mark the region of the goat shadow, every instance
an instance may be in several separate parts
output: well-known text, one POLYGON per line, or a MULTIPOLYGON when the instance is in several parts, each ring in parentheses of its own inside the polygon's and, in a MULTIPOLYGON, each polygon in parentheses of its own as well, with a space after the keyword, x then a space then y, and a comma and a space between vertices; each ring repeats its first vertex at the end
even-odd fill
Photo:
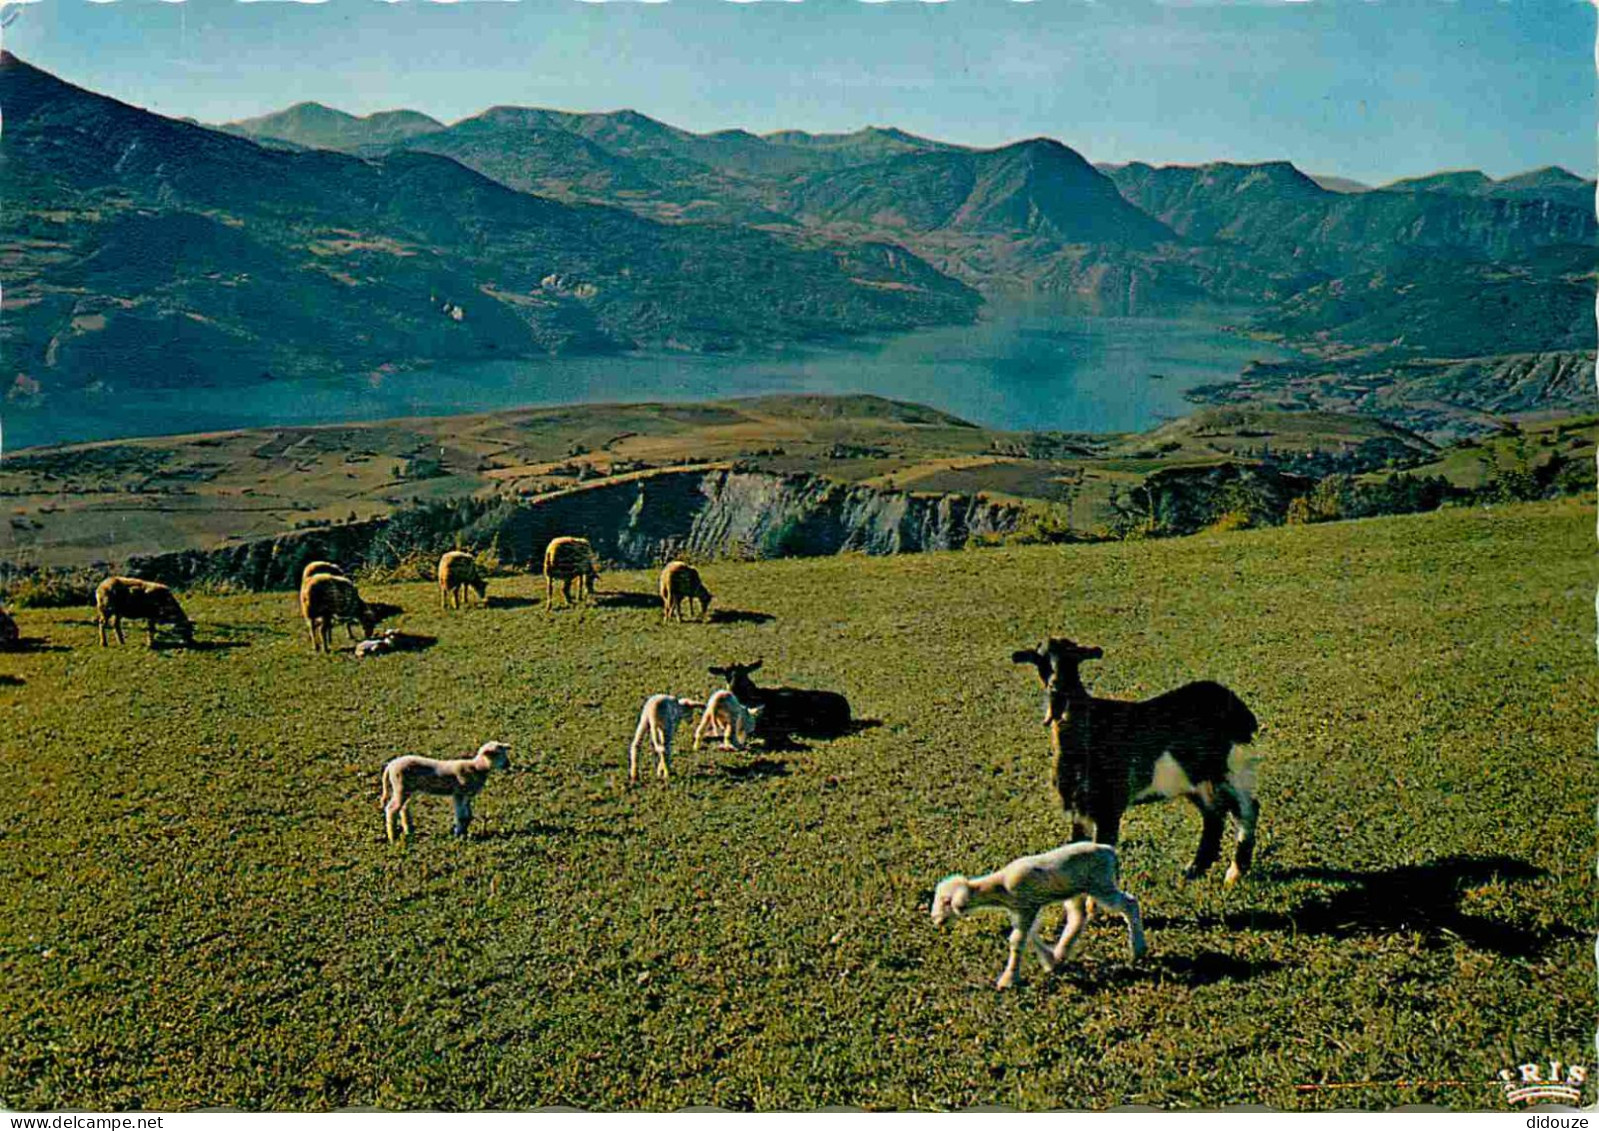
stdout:
POLYGON ((1144 923, 1152 932, 1168 925, 1223 927, 1229 930, 1271 930, 1337 938, 1418 932, 1429 947, 1442 947, 1457 939, 1470 947, 1509 957, 1538 958, 1556 941, 1588 937, 1584 931, 1563 923, 1548 927, 1525 927, 1493 916, 1467 914, 1459 905, 1468 887, 1496 881, 1520 882, 1548 876, 1547 870, 1512 857, 1453 855, 1429 863, 1371 870, 1307 867, 1282 870, 1264 869, 1254 875, 1274 882, 1313 881, 1340 885, 1339 890, 1319 893, 1288 911, 1247 911, 1194 918, 1147 916, 1144 923))
POLYGON ((761 624, 770 622, 776 619, 775 615, 757 611, 737 609, 718 609, 712 611, 709 617, 709 624, 761 624))
POLYGON ((535 607, 542 603, 540 600, 532 598, 496 595, 492 595, 487 597, 484 607, 492 609, 518 609, 535 607))

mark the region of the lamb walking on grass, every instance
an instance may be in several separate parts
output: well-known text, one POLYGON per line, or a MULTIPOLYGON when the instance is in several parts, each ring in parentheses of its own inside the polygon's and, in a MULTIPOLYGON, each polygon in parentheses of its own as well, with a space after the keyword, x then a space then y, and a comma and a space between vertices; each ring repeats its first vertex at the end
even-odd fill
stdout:
POLYGON ((440 760, 413 755, 397 757, 386 764, 382 772, 380 803, 384 807, 388 840, 395 841, 394 817, 398 812, 402 834, 408 837, 411 833, 406 808, 416 794, 446 795, 452 798, 455 811, 454 835, 465 838, 472 815, 472 803, 494 769, 509 770, 509 745, 495 741, 483 743, 474 757, 440 760))
POLYGON ((646 736, 658 759, 657 776, 664 781, 669 781, 670 773, 669 760, 676 730, 682 719, 706 704, 668 694, 657 694, 649 697, 642 707, 639 721, 629 752, 629 782, 638 782, 638 757, 646 736))
POLYGON ((930 908, 933 925, 940 926, 949 918, 987 907, 1006 911, 1012 923, 1008 961, 995 986, 1003 990, 1016 981, 1021 949, 1025 942, 1047 972, 1068 959, 1087 918, 1085 903, 1089 898, 1126 919, 1134 961, 1143 957, 1147 949, 1136 899, 1118 888, 1118 861, 1114 847, 1079 841, 1043 854, 1018 858, 997 871, 974 879, 954 874, 939 882, 930 908), (1067 919, 1060 938, 1052 952, 1038 937, 1038 917, 1043 907, 1057 899, 1065 900, 1067 919))
POLYGON ((753 738, 763 707, 746 708, 730 690, 722 689, 714 692, 707 701, 703 715, 695 731, 693 748, 698 752, 705 737, 720 738, 722 750, 742 750, 748 741, 753 738))

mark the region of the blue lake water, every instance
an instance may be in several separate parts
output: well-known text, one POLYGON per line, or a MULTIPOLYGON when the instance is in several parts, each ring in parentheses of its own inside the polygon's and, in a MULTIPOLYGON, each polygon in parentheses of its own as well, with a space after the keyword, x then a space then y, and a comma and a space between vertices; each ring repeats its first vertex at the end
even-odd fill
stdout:
POLYGON ((1252 359, 1279 359, 1282 351, 1221 330, 1218 318, 1107 318, 1033 309, 1002 312, 974 326, 941 328, 833 348, 793 349, 761 358, 661 353, 617 357, 455 364, 383 377, 278 381, 237 388, 182 388, 84 400, 71 406, 0 404, 4 448, 272 425, 309 424, 471 412, 575 402, 692 401, 774 393, 868 393, 926 404, 988 427, 1101 432, 1142 430, 1194 409, 1182 396, 1185 389, 1234 377, 1252 359))

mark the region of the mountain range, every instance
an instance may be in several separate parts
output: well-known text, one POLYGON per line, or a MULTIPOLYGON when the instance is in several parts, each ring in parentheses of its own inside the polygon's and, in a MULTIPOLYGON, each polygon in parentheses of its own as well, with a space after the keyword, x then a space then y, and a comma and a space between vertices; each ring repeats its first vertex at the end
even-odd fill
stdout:
POLYGON ((1369 188, 1276 163, 1097 167, 1062 142, 1042 137, 982 150, 876 127, 845 134, 717 132, 697 135, 632 111, 590 114, 503 105, 449 125, 408 109, 357 117, 313 103, 214 127, 162 117, 70 85, 6 53, 0 55, 0 166, 6 179, 3 383, 13 397, 57 396, 88 388, 247 381, 328 373, 377 373, 422 362, 653 348, 732 352, 973 320, 984 302, 1013 294, 1057 294, 1130 315, 1172 301, 1248 305, 1257 331, 1344 363, 1592 349, 1594 183, 1554 167, 1499 181, 1460 171, 1369 188))

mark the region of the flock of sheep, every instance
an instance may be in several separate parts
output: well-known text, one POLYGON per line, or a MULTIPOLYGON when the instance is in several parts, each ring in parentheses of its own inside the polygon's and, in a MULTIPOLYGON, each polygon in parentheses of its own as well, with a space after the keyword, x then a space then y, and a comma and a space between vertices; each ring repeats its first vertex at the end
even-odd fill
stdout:
MULTIPOLYGON (((937 885, 930 911, 935 926, 979 908, 1003 910, 1011 920, 1009 957, 997 984, 1002 989, 1014 984, 1023 948, 1032 951, 1047 971, 1066 960, 1096 904, 1125 919, 1135 961, 1146 949, 1138 902, 1119 887, 1116 845, 1123 813, 1131 805, 1181 797, 1198 808, 1204 821, 1198 850, 1185 875, 1197 879, 1217 860, 1228 817, 1237 825, 1237 844, 1225 883, 1235 884, 1251 865, 1260 808, 1254 793, 1254 763, 1237 748, 1253 740, 1257 719, 1235 694, 1215 682, 1198 681, 1140 703, 1091 697, 1081 681, 1080 663, 1102 658, 1102 650, 1051 637, 1034 649, 1017 650, 1011 659, 1034 668, 1044 689, 1055 786, 1070 829, 1070 843, 1047 853, 1024 856, 985 876, 948 876, 937 885), (1053 949, 1038 939, 1039 914, 1056 899, 1065 902, 1066 924, 1053 949)), ((699 712, 693 748, 712 737, 725 749, 743 749, 756 733, 837 737, 851 727, 850 703, 838 692, 757 685, 750 678, 760 661, 708 668, 727 684, 701 701, 660 693, 644 702, 629 752, 629 782, 639 781, 639 755, 646 743, 657 759, 656 776, 669 782, 671 749, 680 723, 699 712)), ((418 794, 447 795, 455 806, 454 834, 466 837, 474 800, 493 771, 509 769, 509 747, 488 741, 472 757, 444 760, 409 755, 391 760, 382 770, 380 797, 389 841, 410 832, 406 806, 418 794)), ((367 639, 356 645, 357 656, 393 648, 394 634, 377 634, 377 624, 399 610, 362 599, 354 583, 332 562, 315 561, 302 571, 299 604, 316 652, 331 651, 334 626, 360 624, 367 639)), ((171 625, 187 643, 195 629, 167 585, 112 576, 99 585, 94 596, 101 644, 108 645, 108 629, 123 643, 122 620, 145 620, 152 647, 158 625, 171 625)), ((595 592, 599 561, 587 539, 561 536, 548 544, 543 561, 548 612, 559 580, 566 602, 595 592)), ((673 560, 659 577, 664 619, 682 619, 686 611, 707 619, 712 596, 693 566, 673 560)), ((466 606, 470 593, 486 603, 487 578, 471 553, 452 550, 441 557, 437 572, 441 603, 446 609, 466 606)), ((16 624, 0 612, 0 643, 16 637, 16 624)))

